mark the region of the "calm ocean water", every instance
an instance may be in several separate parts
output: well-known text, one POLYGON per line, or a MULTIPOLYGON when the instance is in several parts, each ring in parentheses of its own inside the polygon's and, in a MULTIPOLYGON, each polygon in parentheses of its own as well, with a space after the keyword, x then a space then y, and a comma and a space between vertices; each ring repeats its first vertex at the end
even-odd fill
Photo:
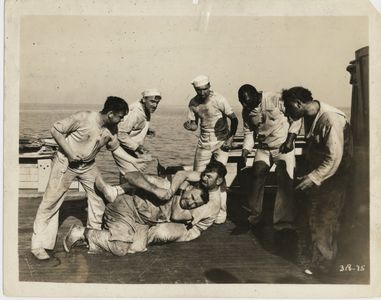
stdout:
MULTIPOLYGON (((183 124, 186 119, 187 113, 187 107, 170 107, 160 106, 152 117, 150 126, 156 133, 156 137, 147 137, 145 141, 145 146, 150 152, 153 157, 159 159, 160 163, 165 166, 184 165, 192 165, 193 161, 194 153, 198 138, 196 133, 186 131, 183 127, 183 124)), ((49 107, 45 106, 33 107, 29 106, 20 110, 20 137, 51 137, 50 130, 54 122, 70 115, 79 110, 97 110, 97 107, 71 107, 67 106, 61 107, 49 107)), ((96 162, 102 173, 109 182, 113 183, 117 183, 119 179, 118 171, 110 152, 104 149, 96 157, 96 162)), ((149 163, 147 170, 148 173, 156 173, 157 163, 155 160, 149 163)))
MULTIPOLYGON (((149 150, 153 157, 159 159, 160 163, 165 166, 184 165, 192 165, 195 149, 197 142, 197 133, 189 132, 183 129, 183 123, 186 119, 187 113, 187 107, 167 106, 160 106, 151 119, 151 128, 156 131, 156 136, 151 138, 146 137, 145 147, 149 150)), ((50 129, 55 121, 62 119, 80 110, 97 110, 98 108, 92 105, 83 107, 66 105, 58 107, 56 106, 41 106, 29 105, 20 109, 20 137, 51 137, 50 133, 50 129)), ((103 175, 107 181, 113 184, 119 182, 119 177, 117 168, 109 151, 103 149, 98 155, 96 159, 97 164, 103 175)), ((156 173, 157 161, 154 160, 148 166, 147 173, 156 173)), ((238 132, 242 132, 242 123, 239 107, 232 107, 238 117, 240 122, 238 132)), ((347 114, 351 109, 343 109, 347 114)))

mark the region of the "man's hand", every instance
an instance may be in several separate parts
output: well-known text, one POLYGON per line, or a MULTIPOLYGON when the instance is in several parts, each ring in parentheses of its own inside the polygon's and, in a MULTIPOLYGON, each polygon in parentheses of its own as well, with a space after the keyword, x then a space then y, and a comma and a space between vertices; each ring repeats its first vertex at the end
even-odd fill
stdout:
POLYGON ((187 121, 183 124, 183 125, 186 130, 192 131, 196 131, 198 127, 196 122, 191 120, 187 121))
POLYGON ((233 136, 231 137, 229 137, 224 143, 221 147, 222 150, 224 151, 228 151, 232 149, 233 140, 233 136))
POLYGON ((281 153, 287 153, 293 150, 294 148, 294 140, 295 140, 297 135, 293 133, 289 133, 285 142, 281 145, 279 150, 280 150, 281 153))
POLYGON ((173 193, 171 189, 168 189, 162 197, 158 197, 163 201, 168 201, 173 197, 173 193))
POLYGON ((280 153, 287 153, 291 152, 294 148, 294 143, 292 142, 290 143, 287 139, 280 147, 279 149, 280 153))
POLYGON ((144 172, 147 168, 147 164, 145 163, 138 163, 134 166, 141 172, 144 172))
POLYGON ((147 132, 147 136, 151 137, 155 137, 156 135, 155 131, 153 129, 149 128, 147 132))
POLYGON ((80 154, 72 153, 67 153, 67 156, 69 163, 81 162, 83 159, 83 158, 80 154))
POLYGON ((301 190, 301 191, 312 188, 315 185, 313 181, 307 176, 302 176, 304 177, 299 177, 296 179, 302 181, 296 186, 296 190, 301 190))
POLYGON ((146 170, 147 166, 147 162, 151 161, 143 158, 136 158, 133 163, 133 164, 139 171, 144 172, 146 170))
POLYGON ((143 145, 139 145, 136 149, 135 151, 139 153, 140 154, 145 154, 147 151, 144 147, 143 145))
POLYGON ((250 153, 251 152, 247 149, 242 149, 241 158, 242 156, 244 164, 246 167, 247 159, 247 158, 250 153))

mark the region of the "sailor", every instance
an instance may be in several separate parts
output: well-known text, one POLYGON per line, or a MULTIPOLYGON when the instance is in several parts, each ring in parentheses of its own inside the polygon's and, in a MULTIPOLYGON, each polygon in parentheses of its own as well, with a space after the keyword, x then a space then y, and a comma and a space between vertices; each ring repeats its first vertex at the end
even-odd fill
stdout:
POLYGON ((53 137, 59 146, 58 150, 53 160, 48 184, 35 218, 31 246, 31 251, 37 259, 44 260, 50 258, 45 249, 53 250, 55 244, 58 230, 59 210, 65 198, 65 194, 74 179, 78 179, 84 188, 88 199, 88 211, 87 228, 100 229, 105 206, 102 198, 97 195, 94 189, 95 180, 99 172, 95 162, 95 157, 102 147, 106 146, 118 160, 133 164, 137 168, 141 168, 142 159, 136 159, 123 151, 117 139, 117 125, 125 116, 128 112, 128 103, 121 98, 110 96, 105 102, 101 112, 85 111, 76 113, 67 118, 54 123, 51 132, 53 137))
POLYGON ((258 143, 258 148, 256 151, 252 169, 253 174, 251 188, 248 201, 251 213, 248 220, 251 225, 255 225, 262 220, 262 213, 265 181, 273 164, 275 163, 278 187, 274 206, 273 219, 274 229, 279 230, 290 229, 294 229, 295 209, 293 190, 293 183, 295 163, 294 141, 301 128, 301 121, 289 122, 285 114, 285 109, 280 94, 272 92, 258 92, 254 86, 246 84, 241 86, 238 92, 238 98, 243 107, 242 114, 244 126, 244 138, 242 156, 246 164, 247 157, 254 147, 255 139, 258 143))
POLYGON ((219 187, 226 173, 226 169, 222 163, 214 161, 210 163, 202 173, 191 171, 180 171, 176 173, 171 182, 163 178, 132 172, 126 174, 126 182, 138 188, 132 193, 124 194, 123 190, 127 188, 126 183, 119 186, 111 186, 105 183, 101 177, 97 178, 96 187, 111 201, 106 208, 104 219, 105 225, 103 230, 89 229, 76 225, 72 226, 64 240, 64 247, 67 253, 78 240, 84 240, 88 242, 90 254, 106 251, 118 256, 122 256, 131 253, 146 251, 147 243, 179 242, 190 241, 199 237, 201 233, 212 225, 220 209, 220 196, 219 187))
MULTIPOLYGON (((161 92, 155 88, 143 90, 141 100, 134 103, 130 106, 130 111, 128 115, 118 126, 118 138, 122 147, 126 152, 134 157, 143 157, 149 152, 144 147, 144 141, 147 135, 154 136, 154 131, 150 127, 151 116, 156 110, 161 100, 161 92)), ((136 171, 136 168, 132 164, 121 161, 119 167, 123 175, 126 172, 136 171)))
MULTIPOLYGON (((209 78, 204 75, 200 75, 193 79, 192 83, 197 95, 190 100, 189 105, 188 119, 184 124, 185 130, 196 131, 200 125, 200 133, 194 159, 194 170, 199 172, 203 171, 211 159, 216 160, 226 165, 228 158, 228 151, 231 149, 234 136, 236 132, 238 124, 238 120, 227 100, 222 96, 211 89, 209 78), (230 119, 230 130, 226 119, 230 119)), ((226 201, 227 196, 226 191, 226 184, 221 185, 221 209, 215 223, 220 224, 225 222, 227 214, 226 201)))
POLYGON ((305 271, 309 274, 316 272, 328 272, 337 253, 337 243, 336 239, 339 228, 339 220, 345 201, 346 191, 350 172, 353 149, 351 130, 346 115, 341 111, 323 102, 314 99, 310 91, 303 87, 294 87, 283 91, 282 95, 285 105, 287 114, 294 120, 304 119, 306 146, 305 152, 307 168, 304 176, 298 178, 299 183, 296 187, 297 190, 306 191, 310 201, 311 209, 309 215, 309 221, 312 245, 312 256, 309 266, 305 271))

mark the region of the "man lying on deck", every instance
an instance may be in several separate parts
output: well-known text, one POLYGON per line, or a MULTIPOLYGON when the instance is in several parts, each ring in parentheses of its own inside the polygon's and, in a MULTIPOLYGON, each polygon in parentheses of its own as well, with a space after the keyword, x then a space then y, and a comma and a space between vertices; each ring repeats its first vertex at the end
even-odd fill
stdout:
POLYGON ((219 186, 223 181, 226 174, 226 167, 221 163, 213 160, 202 173, 194 171, 178 171, 171 181, 158 177, 146 175, 136 172, 126 173, 127 184, 113 187, 103 182, 102 177, 97 178, 96 186, 110 202, 106 208, 104 216, 104 230, 98 230, 88 229, 82 226, 73 225, 64 239, 64 248, 68 253, 76 242, 85 240, 89 247, 89 253, 97 253, 106 251, 118 256, 123 256, 129 253, 146 251, 146 245, 154 243, 190 241, 199 237, 202 232, 212 225, 219 212, 220 206, 220 195, 219 186), (125 194, 132 185, 139 186, 134 192, 125 194), (150 184, 142 188, 141 180, 150 184))

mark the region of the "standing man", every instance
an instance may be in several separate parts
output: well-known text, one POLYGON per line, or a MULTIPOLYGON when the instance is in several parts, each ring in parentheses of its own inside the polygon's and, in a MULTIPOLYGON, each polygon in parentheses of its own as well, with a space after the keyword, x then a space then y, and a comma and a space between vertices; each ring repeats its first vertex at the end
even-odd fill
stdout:
POLYGON ((87 228, 100 229, 105 206, 102 198, 96 194, 94 189, 95 179, 99 173, 94 158, 104 145, 121 161, 125 161, 133 164, 137 167, 141 160, 131 157, 122 150, 117 139, 117 125, 128 112, 128 104, 121 98, 109 96, 107 99, 101 112, 83 111, 55 123, 51 130, 52 135, 59 146, 58 150, 53 160, 49 181, 35 218, 31 246, 31 251, 37 259, 44 260, 50 258, 45 249, 54 249, 58 228, 59 210, 64 200, 66 192, 75 178, 84 186, 88 200, 88 213, 87 228))
POLYGON ((301 180, 295 189, 306 191, 311 203, 311 209, 309 218, 312 246, 312 255, 311 264, 305 272, 309 274, 315 272, 328 272, 337 253, 337 245, 336 238, 339 228, 339 219, 345 200, 347 184, 349 178, 353 147, 350 126, 344 113, 333 107, 318 100, 314 100, 310 91, 302 87, 294 87, 283 91, 282 96, 285 103, 287 114, 294 120, 304 119, 306 138, 306 155, 307 171, 305 176, 297 179, 301 180))
POLYGON ((254 86, 246 84, 241 86, 238 92, 239 100, 243 107, 242 114, 244 125, 244 139, 242 153, 245 163, 248 155, 254 147, 254 141, 258 140, 258 148, 255 155, 253 166, 253 171, 252 188, 249 197, 249 206, 251 210, 251 214, 248 219, 249 223, 253 225, 257 224, 262 218, 262 213, 265 181, 273 164, 276 163, 276 171, 278 187, 275 201, 273 217, 274 229, 278 230, 289 229, 294 229, 295 208, 293 190, 293 183, 295 163, 294 141, 301 128, 301 120, 290 123, 285 115, 285 109, 280 94, 269 92, 258 92, 254 86))
MULTIPOLYGON (((134 157, 138 157, 147 153, 147 151, 143 145, 145 138, 148 134, 155 134, 149 127, 151 116, 156 110, 161 100, 161 94, 158 89, 152 88, 153 89, 148 89, 142 92, 142 98, 140 101, 133 103, 130 107, 130 111, 127 117, 118 125, 118 138, 121 145, 126 152, 134 157)), ((136 168, 131 164, 122 162, 118 164, 122 173, 136 171, 136 168)))
MULTIPOLYGON (((184 124, 184 129, 192 131, 196 131, 200 124, 200 135, 196 150, 194 162, 194 170, 199 172, 203 171, 208 163, 213 159, 218 161, 226 165, 228 160, 228 152, 232 145, 233 139, 238 126, 238 120, 227 100, 222 96, 211 90, 210 82, 208 77, 204 75, 198 75, 192 82, 197 95, 190 100, 189 107, 188 119, 184 124), (227 118, 231 121, 230 130, 228 125, 227 118)), ((225 222, 227 214, 226 201, 227 196, 226 191, 226 184, 223 184, 221 194, 221 210, 215 221, 216 224, 221 224, 225 222)))

